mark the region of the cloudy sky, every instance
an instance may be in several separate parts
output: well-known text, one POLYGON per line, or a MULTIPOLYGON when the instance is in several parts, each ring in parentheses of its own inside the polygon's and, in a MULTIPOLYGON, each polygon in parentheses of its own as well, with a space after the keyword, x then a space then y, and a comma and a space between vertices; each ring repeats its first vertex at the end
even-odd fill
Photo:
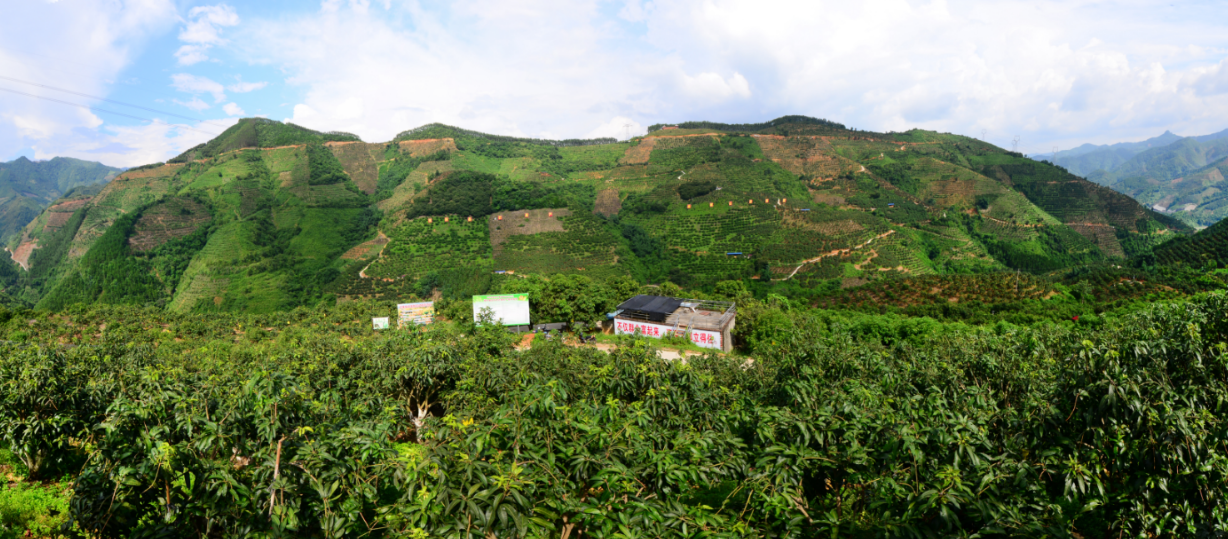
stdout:
POLYGON ((1040 153, 1081 144, 1145 139, 1169 130, 1184 136, 1228 129, 1228 9, 1223 2, 1038 0, 1012 1, 811 0, 791 2, 760 0, 466 0, 435 2, 407 0, 241 1, 129 0, 32 0, 10 4, 0 24, 0 160, 67 155, 124 167, 164 160, 221 132, 239 117, 258 116, 291 121, 314 129, 350 131, 369 141, 387 141, 398 132, 434 121, 499 134, 552 138, 635 135, 654 123, 696 120, 759 122, 787 114, 805 114, 875 131, 923 128, 981 137, 1006 148, 1017 134, 1021 152, 1040 153))

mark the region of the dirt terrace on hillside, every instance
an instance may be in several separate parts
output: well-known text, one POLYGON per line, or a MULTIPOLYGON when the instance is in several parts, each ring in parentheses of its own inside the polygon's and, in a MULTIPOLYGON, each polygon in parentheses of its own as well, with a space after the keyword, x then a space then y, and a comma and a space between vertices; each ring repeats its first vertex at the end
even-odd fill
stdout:
POLYGON ((598 192, 594 205, 594 213, 609 217, 617 214, 621 208, 621 202, 618 189, 606 189, 598 192))
POLYGON ((832 153, 832 147, 828 141, 830 137, 807 136, 803 137, 787 137, 776 135, 753 135, 766 157, 792 173, 800 175, 808 175, 819 181, 829 180, 861 168, 855 162, 832 153))
POLYGON ((513 235, 528 235, 546 232, 564 232, 565 230, 559 218, 572 215, 569 209, 539 209, 537 210, 518 210, 510 212, 503 212, 489 216, 488 221, 491 246, 494 250, 494 256, 501 254, 503 243, 513 235), (497 219, 502 215, 502 220, 497 219))
POLYGON ((349 142, 330 142, 324 143, 340 162, 343 168, 358 188, 368 195, 375 192, 378 179, 379 164, 383 161, 384 144, 351 141, 349 142))
POLYGON ((649 136, 642 138, 638 144, 627 149, 620 160, 620 164, 630 165, 648 163, 652 151, 659 147, 678 147, 685 139, 695 137, 719 137, 720 133, 697 133, 692 134, 669 136, 662 135, 658 136, 649 136))
POLYGON ((389 243, 389 238, 381 231, 376 238, 360 244, 352 248, 341 256, 342 259, 353 260, 361 259, 367 256, 374 250, 377 252, 381 251, 383 247, 389 243))
POLYGON ((33 252, 38 246, 37 242, 33 241, 27 241, 20 244, 15 251, 11 253, 11 258, 25 270, 29 271, 29 259, 33 252))
POLYGON ((412 157, 422 157, 443 150, 453 152, 458 151, 453 138, 443 138, 441 139, 429 139, 400 141, 398 145, 401 151, 407 153, 412 157))
POLYGON ((161 177, 174 175, 184 164, 180 163, 171 163, 157 167, 125 172, 119 175, 116 179, 133 179, 161 177))
POLYGON ((1117 257, 1125 257, 1124 250, 1116 236, 1116 229, 1112 226, 1107 224, 1093 223, 1065 223, 1070 227, 1096 245, 1107 255, 1117 257))
POLYGON ((128 241, 133 250, 139 252, 151 250, 175 238, 186 236, 194 232, 201 226, 211 220, 211 216, 202 204, 190 199, 176 199, 164 203, 158 204, 144 211, 134 228, 134 234, 128 241))
POLYGON ((44 234, 50 233, 64 226, 71 217, 76 211, 90 202, 91 198, 82 198, 67 201, 50 207, 47 210, 48 214, 46 223, 43 230, 44 234))

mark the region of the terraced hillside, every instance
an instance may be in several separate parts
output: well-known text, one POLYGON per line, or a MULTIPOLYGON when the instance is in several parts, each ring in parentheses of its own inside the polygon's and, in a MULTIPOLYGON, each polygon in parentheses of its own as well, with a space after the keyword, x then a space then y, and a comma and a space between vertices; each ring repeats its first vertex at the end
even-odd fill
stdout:
POLYGON ((744 280, 806 288, 850 287, 901 278, 1007 270, 1036 272, 1147 255, 1154 245, 1190 229, 1119 194, 1044 164, 965 137, 928 132, 866 133, 814 118, 786 117, 768 123, 734 125, 700 122, 658 129, 631 141, 597 140, 552 141, 495 136, 434 124, 402 133, 389 143, 367 143, 342 133, 321 133, 265 120, 244 120, 221 136, 172 160, 124 173, 95 196, 62 201, 23 232, 30 245, 21 295, 47 307, 76 301, 159 302, 174 310, 267 310, 363 297, 458 297, 487 290, 494 280, 526 273, 571 273, 599 279, 630 276, 642 283, 672 282, 690 288, 709 289, 720 281, 744 280), (112 290, 86 287, 120 268, 134 275, 112 290))

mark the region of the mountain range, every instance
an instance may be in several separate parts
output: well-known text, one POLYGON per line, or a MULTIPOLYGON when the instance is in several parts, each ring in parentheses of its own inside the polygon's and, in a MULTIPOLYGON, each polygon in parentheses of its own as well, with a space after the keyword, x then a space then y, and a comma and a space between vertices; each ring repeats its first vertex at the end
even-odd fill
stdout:
POLYGON ((1128 195, 1155 209, 1172 215, 1196 226, 1208 226, 1228 216, 1228 187, 1223 174, 1228 171, 1228 129, 1220 132, 1202 136, 1182 137, 1167 131, 1161 135, 1144 141, 1099 146, 1087 144, 1049 156, 1054 163, 1090 180, 1128 195))
POLYGON ((488 289, 492 281, 532 272, 674 284, 703 291, 729 280, 759 281, 783 288, 853 287, 889 277, 1003 271, 1052 272, 1080 264, 1113 263, 1151 255, 1156 245, 1193 231, 1190 226, 1061 168, 963 136, 919 130, 876 134, 806 116, 788 116, 760 124, 686 123, 654 126, 647 135, 623 142, 610 139, 552 141, 491 135, 437 123, 405 131, 388 142, 368 143, 349 133, 321 132, 265 119, 244 119, 213 140, 168 161, 127 170, 95 193, 68 193, 46 209, 7 244, 23 270, 0 272, 8 293, 47 309, 79 302, 157 304, 174 311, 267 311, 361 298, 458 298, 488 289))
POLYGON ((42 161, 32 161, 23 156, 11 161, 0 164, 0 242, 4 241, 11 235, 19 231, 53 201, 75 190, 80 194, 111 179, 124 170, 93 162, 63 157, 42 161))

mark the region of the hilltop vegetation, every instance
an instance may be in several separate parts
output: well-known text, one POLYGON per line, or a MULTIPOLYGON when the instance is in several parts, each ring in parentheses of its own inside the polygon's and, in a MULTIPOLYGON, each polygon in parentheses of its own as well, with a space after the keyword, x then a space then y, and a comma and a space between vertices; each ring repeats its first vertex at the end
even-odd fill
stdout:
POLYGON ((169 163, 185 163, 196 160, 210 158, 228 152, 246 148, 268 148, 334 141, 361 141, 356 135, 338 132, 321 133, 290 123, 283 123, 261 118, 245 118, 226 130, 216 138, 196 146, 169 161, 169 163))

